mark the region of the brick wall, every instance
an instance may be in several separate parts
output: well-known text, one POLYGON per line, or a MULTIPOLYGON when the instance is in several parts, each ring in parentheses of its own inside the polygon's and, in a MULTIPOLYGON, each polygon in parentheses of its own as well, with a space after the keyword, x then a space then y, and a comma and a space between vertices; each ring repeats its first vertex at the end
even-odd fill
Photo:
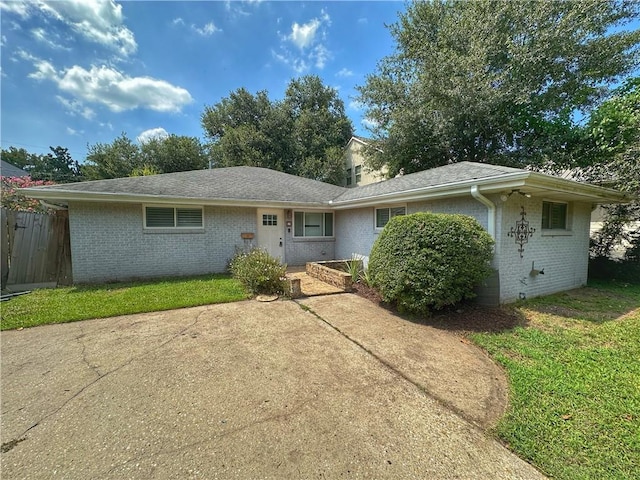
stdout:
POLYGON ((590 217, 591 205, 587 203, 571 202, 569 206, 569 229, 565 232, 543 231, 541 227, 542 217, 542 198, 527 198, 514 195, 505 202, 498 201, 497 224, 500 240, 496 247, 500 273, 501 287, 500 298, 501 302, 511 302, 523 296, 527 298, 543 295, 579 287, 585 284, 587 280, 590 217), (516 228, 516 221, 521 220, 521 206, 525 207, 526 219, 535 231, 524 246, 523 258, 521 258, 514 238, 507 235, 512 227, 516 228), (544 269, 544 275, 531 275, 532 263, 536 270, 544 269))
POLYGON ((133 204, 108 204, 71 202, 69 206, 73 276, 75 283, 92 283, 140 278, 202 274, 225 271, 228 261, 234 254, 236 247, 242 247, 244 242, 239 235, 243 232, 256 232, 255 208, 232 208, 204 207, 204 229, 195 233, 159 233, 144 231, 142 206, 133 204))

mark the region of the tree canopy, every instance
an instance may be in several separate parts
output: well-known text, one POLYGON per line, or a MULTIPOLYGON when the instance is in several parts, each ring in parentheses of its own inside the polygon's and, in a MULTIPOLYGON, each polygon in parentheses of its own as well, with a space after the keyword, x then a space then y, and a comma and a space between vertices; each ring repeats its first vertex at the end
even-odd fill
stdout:
POLYGON ((134 143, 124 132, 110 144, 97 143, 89 146, 86 161, 82 168, 85 177, 90 180, 115 178, 194 170, 206 168, 208 162, 208 158, 205 148, 196 137, 172 135, 162 138, 154 138, 139 145, 134 143))
POLYGON ((342 150, 352 135, 352 125, 344 110, 344 104, 335 89, 324 85, 318 76, 305 76, 290 82, 282 101, 270 101, 267 91, 260 91, 254 95, 243 88, 238 89, 216 104, 205 108, 201 118, 203 129, 210 142, 212 160, 217 167, 241 165, 259 166, 332 183, 340 183, 343 177, 342 150))
POLYGON ((390 30, 396 41, 396 52, 381 60, 376 70, 359 89, 361 102, 365 105, 367 117, 373 122, 372 132, 382 148, 370 161, 373 168, 387 165, 392 176, 402 171, 409 173, 453 162, 468 160, 521 166, 544 163, 548 160, 571 163, 573 150, 579 147, 582 138, 574 117, 577 110, 586 114, 608 95, 610 85, 631 72, 638 65, 640 32, 612 29, 637 17, 640 8, 638 2, 589 0, 564 2, 479 0, 475 1, 436 0, 410 4, 390 30))
POLYGON ((16 148, 12 146, 7 149, 2 149, 0 153, 3 160, 26 171, 32 180, 37 181, 51 181, 57 183, 66 183, 78 181, 82 179, 81 169, 79 163, 72 159, 68 149, 60 146, 54 147, 49 147, 51 152, 44 155, 29 153, 23 148, 16 148))

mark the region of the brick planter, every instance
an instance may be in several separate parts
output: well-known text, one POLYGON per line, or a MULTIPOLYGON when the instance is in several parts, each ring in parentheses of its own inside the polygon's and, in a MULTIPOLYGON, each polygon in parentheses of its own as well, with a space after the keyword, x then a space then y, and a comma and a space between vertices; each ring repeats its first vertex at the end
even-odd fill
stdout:
POLYGON ((343 270, 345 266, 345 260, 336 260, 332 261, 310 262, 306 264, 306 271, 307 275, 334 286, 346 292, 350 292, 352 289, 352 276, 343 270))

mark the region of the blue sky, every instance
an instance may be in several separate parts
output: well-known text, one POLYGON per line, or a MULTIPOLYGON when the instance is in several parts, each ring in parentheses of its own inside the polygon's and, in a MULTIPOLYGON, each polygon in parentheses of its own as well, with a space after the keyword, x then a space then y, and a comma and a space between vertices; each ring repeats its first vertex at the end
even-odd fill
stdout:
POLYGON ((374 72, 377 61, 394 51, 392 37, 385 25, 396 22, 398 12, 404 10, 403 2, 315 2, 224 1, 176 2, 127 2, 80 0, 49 3, 33 1, 5 1, 1 2, 1 148, 13 146, 35 153, 49 153, 49 146, 66 146, 75 160, 84 161, 88 144, 110 143, 124 131, 133 140, 167 133, 205 138, 199 119, 206 105, 213 105, 241 86, 252 92, 267 90, 272 100, 281 99, 290 80, 305 74, 318 74, 325 84, 338 89, 357 134, 367 134, 361 111, 355 99, 355 87, 364 83, 366 75, 374 72))

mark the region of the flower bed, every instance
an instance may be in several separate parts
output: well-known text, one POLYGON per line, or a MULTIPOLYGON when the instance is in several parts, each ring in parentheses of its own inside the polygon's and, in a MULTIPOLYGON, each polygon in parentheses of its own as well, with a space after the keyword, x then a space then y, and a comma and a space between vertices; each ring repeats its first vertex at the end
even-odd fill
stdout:
POLYGON ((353 280, 351 275, 343 270, 345 265, 346 260, 336 260, 332 261, 308 262, 306 265, 306 274, 336 287, 346 292, 352 291, 353 280))

